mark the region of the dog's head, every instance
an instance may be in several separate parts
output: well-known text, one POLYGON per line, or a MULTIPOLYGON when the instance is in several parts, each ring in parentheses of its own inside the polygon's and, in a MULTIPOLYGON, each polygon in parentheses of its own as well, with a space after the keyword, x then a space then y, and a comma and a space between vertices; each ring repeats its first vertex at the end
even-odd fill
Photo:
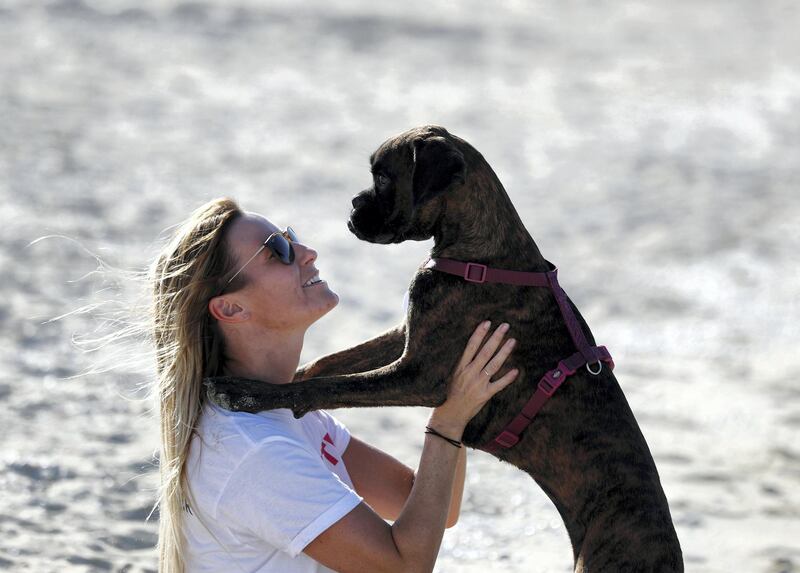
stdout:
POLYGON ((435 223, 443 207, 444 197, 466 182, 466 161, 457 144, 459 140, 439 126, 425 126, 410 130, 385 141, 370 157, 373 185, 353 198, 348 228, 360 239, 376 243, 398 243, 408 239, 424 240, 432 236, 435 223))

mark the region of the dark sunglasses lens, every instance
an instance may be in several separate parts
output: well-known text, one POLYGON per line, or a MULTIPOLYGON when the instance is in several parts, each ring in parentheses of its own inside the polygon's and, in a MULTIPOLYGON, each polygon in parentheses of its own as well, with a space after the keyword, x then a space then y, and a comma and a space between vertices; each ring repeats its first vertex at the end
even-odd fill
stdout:
POLYGON ((284 264, 291 264, 294 259, 294 251, 291 245, 283 235, 278 234, 271 236, 267 244, 267 245, 273 254, 275 256, 284 264))
POLYGON ((295 232, 291 227, 287 227, 286 232, 291 242, 299 242, 299 240, 295 232))

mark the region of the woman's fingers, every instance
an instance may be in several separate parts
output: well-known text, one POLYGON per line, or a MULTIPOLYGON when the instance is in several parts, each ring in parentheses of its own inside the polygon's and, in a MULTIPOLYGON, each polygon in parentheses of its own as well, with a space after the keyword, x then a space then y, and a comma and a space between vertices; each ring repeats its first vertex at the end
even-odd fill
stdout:
POLYGON ((516 339, 509 339, 504 343, 500 349, 488 363, 483 367, 483 371, 491 377, 500 370, 505 361, 512 351, 516 343, 516 339))
POLYGON ((514 339, 502 344, 510 325, 504 323, 488 336, 490 324, 486 321, 477 328, 470 337, 458 366, 453 372, 448 385, 448 395, 446 401, 435 409, 435 416, 453 420, 459 423, 466 424, 492 396, 506 387, 518 377, 518 370, 511 370, 493 383, 490 378, 499 371, 514 348, 514 339))
POLYGON ((483 321, 476 329, 471 336, 464 351, 460 362, 459 363, 459 368, 462 369, 472 362, 491 325, 490 321, 483 321))
POLYGON ((504 323, 499 326, 485 343, 472 361, 474 366, 480 369, 484 369, 489 361, 495 353, 509 328, 508 323, 504 323))
POLYGON ((491 396, 492 395, 496 394, 512 383, 517 377, 519 373, 518 369, 513 369, 491 384, 490 385, 491 396))

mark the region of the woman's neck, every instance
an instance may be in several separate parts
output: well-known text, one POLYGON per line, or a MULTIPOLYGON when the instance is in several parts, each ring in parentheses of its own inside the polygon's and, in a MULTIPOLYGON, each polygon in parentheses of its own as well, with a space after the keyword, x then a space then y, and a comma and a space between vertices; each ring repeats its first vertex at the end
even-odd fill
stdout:
POLYGON ((225 374, 245 378, 267 382, 273 384, 286 384, 292 382, 299 362, 304 340, 305 331, 278 331, 253 327, 245 327, 226 334, 226 355, 225 374))

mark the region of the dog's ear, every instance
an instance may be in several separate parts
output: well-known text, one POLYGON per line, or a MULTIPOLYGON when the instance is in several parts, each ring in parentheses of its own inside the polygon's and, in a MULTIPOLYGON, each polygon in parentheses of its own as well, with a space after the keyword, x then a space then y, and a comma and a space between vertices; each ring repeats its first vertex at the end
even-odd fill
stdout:
POLYGON ((414 140, 413 202, 415 207, 439 195, 455 184, 463 184, 466 177, 466 164, 462 153, 449 141, 443 137, 436 137, 414 140))

